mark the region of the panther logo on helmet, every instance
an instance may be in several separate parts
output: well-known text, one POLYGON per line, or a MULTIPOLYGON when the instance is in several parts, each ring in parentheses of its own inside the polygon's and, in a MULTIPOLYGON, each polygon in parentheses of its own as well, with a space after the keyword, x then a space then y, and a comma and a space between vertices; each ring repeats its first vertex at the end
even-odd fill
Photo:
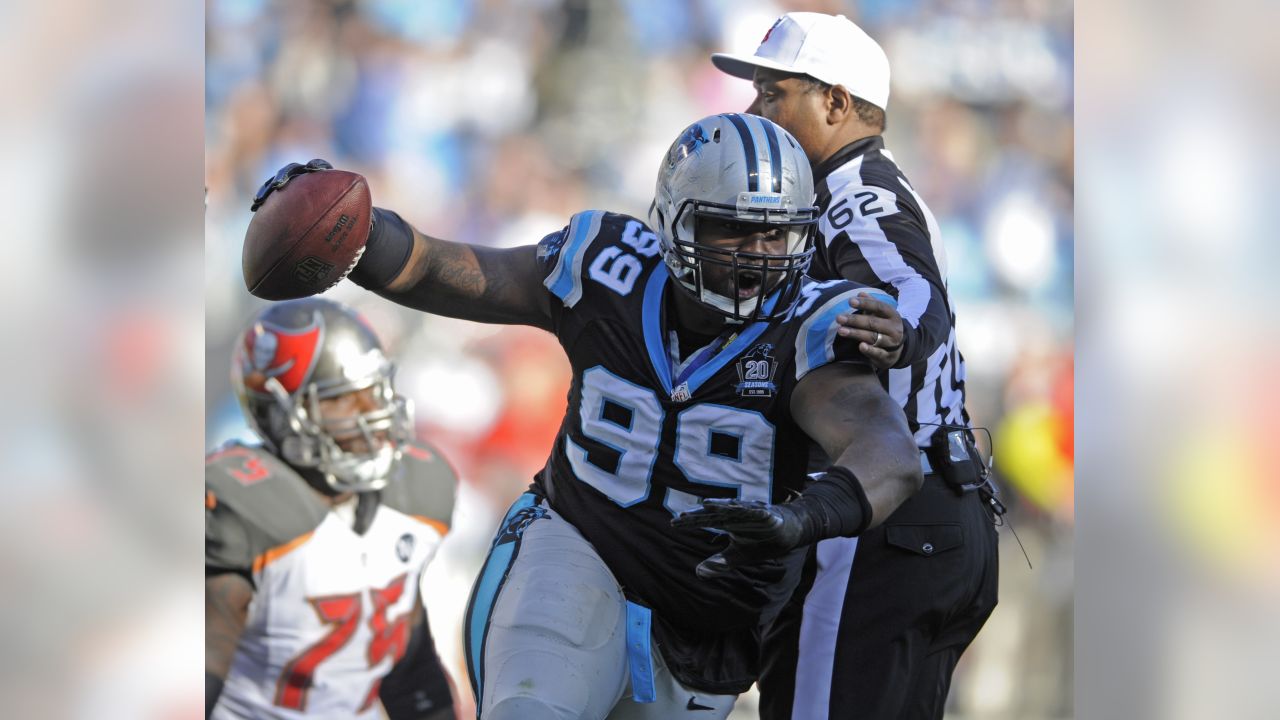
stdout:
POLYGON ((307 327, 294 332, 262 322, 254 323, 244 335, 244 350, 242 357, 244 382, 247 389, 260 394, 267 394, 265 384, 268 379, 275 378, 287 393, 293 394, 305 383, 316 363, 321 342, 322 330, 320 319, 316 316, 307 327))
POLYGON ((695 123, 687 128, 669 150, 666 162, 668 168, 672 168, 678 163, 693 154, 698 154, 702 145, 712 142, 706 135, 701 123, 695 123))

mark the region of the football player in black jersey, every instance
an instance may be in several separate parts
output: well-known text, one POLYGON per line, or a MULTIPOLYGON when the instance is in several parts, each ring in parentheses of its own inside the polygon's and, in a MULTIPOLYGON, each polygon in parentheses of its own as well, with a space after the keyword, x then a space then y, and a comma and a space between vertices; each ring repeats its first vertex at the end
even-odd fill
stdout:
POLYGON ((759 626, 774 616, 796 583, 804 546, 826 537, 855 535, 881 521, 920 487, 921 469, 906 423, 853 343, 837 336, 835 319, 865 287, 842 280, 819 283, 805 277, 817 215, 810 166, 796 140, 774 123, 749 115, 725 114, 704 118, 685 129, 661 161, 650 224, 626 215, 587 210, 534 246, 494 249, 448 242, 421 234, 393 212, 377 207, 366 251, 350 278, 384 297, 428 312, 485 322, 527 324, 554 332, 566 351, 573 373, 568 409, 545 467, 505 516, 472 593, 465 630, 469 666, 482 719, 491 720, 558 718, 724 718, 758 674, 759 626), (820 443, 836 462, 810 481, 804 472, 810 440, 820 443))
POLYGON ((393 367, 371 329, 348 308, 319 297, 270 305, 254 317, 237 345, 232 362, 232 379, 250 425, 263 440, 262 446, 232 442, 206 457, 206 715, 216 719, 330 717, 417 720, 455 720, 452 685, 436 654, 418 589, 421 574, 447 531, 457 478, 443 457, 413 439, 407 401, 392 390, 393 367))

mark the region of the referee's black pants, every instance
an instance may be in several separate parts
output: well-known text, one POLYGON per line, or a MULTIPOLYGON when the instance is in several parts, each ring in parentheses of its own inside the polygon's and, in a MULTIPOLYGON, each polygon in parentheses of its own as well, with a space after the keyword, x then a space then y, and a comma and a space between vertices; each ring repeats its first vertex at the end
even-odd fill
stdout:
POLYGON ((761 687, 761 720, 932 719, 942 718, 954 666, 996 606, 998 577, 997 535, 992 516, 976 492, 959 495, 930 473, 919 491, 881 525, 856 538, 835 538, 823 541, 810 552, 799 589, 763 637, 761 687))

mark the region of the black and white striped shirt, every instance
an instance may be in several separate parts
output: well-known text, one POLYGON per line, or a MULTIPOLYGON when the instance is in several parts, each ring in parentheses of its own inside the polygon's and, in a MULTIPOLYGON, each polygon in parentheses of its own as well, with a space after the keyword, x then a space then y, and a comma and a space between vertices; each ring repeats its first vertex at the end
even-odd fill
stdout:
POLYGON ((843 278, 879 287, 897 297, 898 310, 905 321, 904 348, 896 367, 880 374, 887 391, 903 409, 919 447, 927 447, 939 424, 969 426, 964 404, 965 365, 956 342, 954 313, 949 303, 946 282, 946 256, 937 222, 883 145, 882 136, 873 136, 853 142, 814 168, 818 204, 824 211, 819 223, 816 254, 809 273, 817 279, 843 278))

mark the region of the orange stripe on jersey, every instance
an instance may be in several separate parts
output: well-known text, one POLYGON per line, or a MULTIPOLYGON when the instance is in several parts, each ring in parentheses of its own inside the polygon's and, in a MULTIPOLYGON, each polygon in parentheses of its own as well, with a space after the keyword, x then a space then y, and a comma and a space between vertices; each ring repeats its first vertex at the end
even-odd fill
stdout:
POLYGON ((448 525, 438 520, 418 515, 412 515, 413 518, 436 529, 443 538, 448 533, 449 529, 448 525))
POLYGON ((424 448, 409 444, 404 444, 401 449, 404 453, 421 461, 429 461, 434 458, 434 454, 424 448))
POLYGON ((260 573, 265 567, 265 566, 296 549, 309 540, 315 531, 311 531, 304 534, 286 543, 268 550, 256 557, 253 564, 253 573, 260 573))
POLYGON ((216 497, 212 491, 206 489, 205 506, 206 510, 214 510, 217 506, 217 501, 216 497))

